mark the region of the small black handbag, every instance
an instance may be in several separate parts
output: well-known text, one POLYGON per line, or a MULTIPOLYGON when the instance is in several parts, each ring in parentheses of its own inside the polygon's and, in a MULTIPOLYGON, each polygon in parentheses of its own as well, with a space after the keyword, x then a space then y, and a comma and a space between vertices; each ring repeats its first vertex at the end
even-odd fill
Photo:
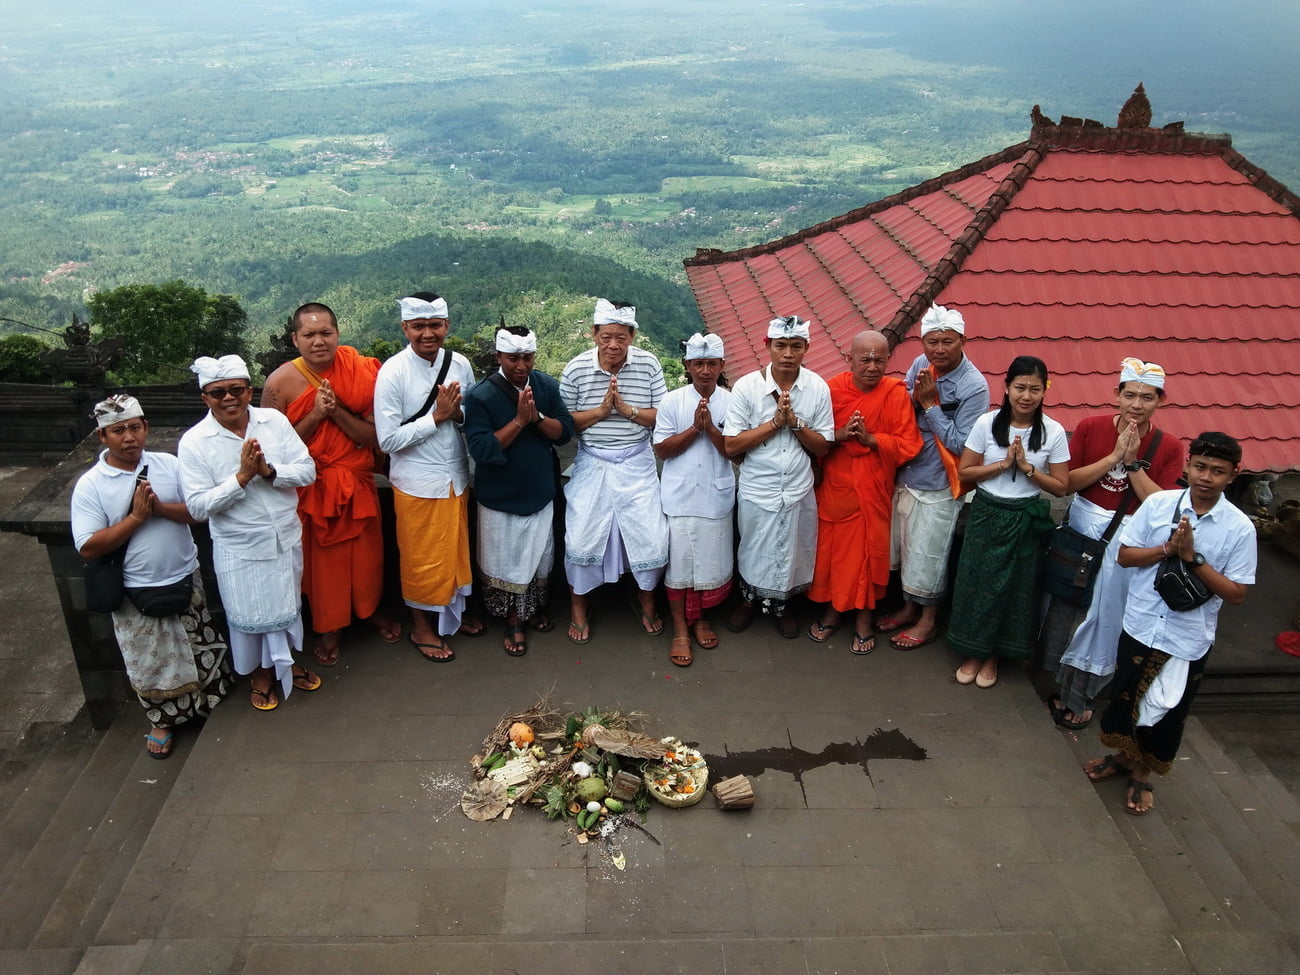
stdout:
POLYGON ((188 575, 179 581, 162 586, 129 588, 125 590, 126 596, 142 615, 154 617, 167 617, 176 616, 188 608, 192 600, 193 588, 192 576, 188 575))
MULTIPOLYGON (((1194 573, 1192 565, 1175 553, 1164 558, 1158 565, 1154 581, 1154 588, 1169 608, 1177 612, 1186 612, 1204 605, 1213 595, 1198 576, 1194 573)), ((1185 490, 1175 507, 1172 522, 1176 525, 1179 520, 1183 500, 1186 496, 1185 490)))

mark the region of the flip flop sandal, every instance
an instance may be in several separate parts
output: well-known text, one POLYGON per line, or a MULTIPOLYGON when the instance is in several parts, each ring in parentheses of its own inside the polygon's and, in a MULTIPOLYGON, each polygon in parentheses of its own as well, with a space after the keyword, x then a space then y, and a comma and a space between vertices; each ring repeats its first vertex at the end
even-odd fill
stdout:
POLYGON ((1154 808, 1153 798, 1154 794, 1153 787, 1149 781, 1140 781, 1130 777, 1127 786, 1125 810, 1129 815, 1138 817, 1148 815, 1154 808), (1142 792, 1152 792, 1152 804, 1143 808, 1139 807, 1143 799, 1142 792))
POLYGON ((1080 718, 1062 706, 1058 714, 1054 714, 1054 721, 1059 728, 1069 731, 1078 731, 1086 729, 1092 724, 1095 713, 1084 719, 1080 718), (1073 719, 1065 715, 1073 715, 1073 719))
POLYGON ((588 621, 580 625, 571 620, 567 635, 570 642, 576 645, 585 645, 589 643, 591 639, 590 634, 590 622, 588 621))
POLYGON ((172 747, 173 733, 167 733, 163 739, 155 738, 152 732, 144 736, 147 743, 148 741, 165 749, 161 751, 154 751, 146 748, 146 752, 150 758, 157 760, 164 760, 169 758, 172 753, 172 747))
POLYGON ((325 647, 322 643, 318 641, 313 651, 313 656, 318 665, 326 668, 335 666, 340 659, 341 645, 331 648, 325 647))
POLYGON ((264 690, 250 687, 250 702, 253 707, 260 711, 274 711, 279 705, 278 697, 274 691, 274 685, 273 685, 264 690), (259 703, 253 695, 262 697, 262 703, 259 703))
POLYGON ((691 647, 691 641, 689 637, 673 637, 670 652, 670 661, 675 665, 681 667, 689 667, 693 662, 693 653, 691 647))
MULTIPOLYGON (((933 642, 937 638, 933 635, 923 639, 909 636, 903 632, 890 638, 890 643, 896 650, 903 651, 909 651, 914 650, 933 642)), ((887 632, 877 628, 877 632, 887 632)))
POLYGON ((660 616, 656 612, 652 615, 648 615, 638 606, 634 606, 633 611, 637 614, 641 626, 644 632, 648 635, 658 635, 662 633, 664 629, 664 625, 660 616))
POLYGON ((543 613, 539 612, 526 620, 524 625, 538 632, 549 632, 555 629, 555 625, 554 621, 543 613))
POLYGON ((814 621, 810 626, 807 632, 808 638, 814 642, 820 644, 826 643, 830 638, 841 626, 839 622, 829 625, 822 624, 820 621, 814 621))
POLYGON ((902 622, 896 620, 891 617, 888 617, 876 623, 875 632, 882 635, 892 633, 909 627, 913 625, 916 621, 902 622))
POLYGON ((294 688, 307 693, 313 692, 319 689, 322 685, 323 681, 320 676, 308 670, 304 667, 299 667, 302 671, 302 675, 292 674, 292 684, 294 688))
POLYGON ((400 641, 402 634, 402 629, 401 624, 394 620, 389 620, 382 624, 370 623, 370 628, 379 636, 381 640, 387 644, 395 644, 400 641), (385 635, 385 628, 388 628, 389 635, 385 635))
POLYGON ((1106 756, 1099 760, 1094 760, 1084 766, 1085 775, 1093 782, 1100 782, 1123 775, 1130 775, 1132 770, 1120 764, 1114 754, 1106 756))
POLYGON ((856 655, 866 655, 871 653, 875 647, 875 633, 864 636, 855 632, 853 639, 850 645, 850 652, 856 655))
POLYGON ((526 633, 523 625, 507 625, 505 629, 505 643, 503 647, 505 653, 514 657, 520 657, 527 654, 526 633))
POLYGON ((418 643, 413 636, 408 638, 414 647, 415 646, 423 658, 431 662, 438 663, 444 663, 451 662, 455 657, 454 651, 448 652, 447 656, 441 657, 431 655, 425 652, 426 648, 432 650, 439 650, 450 651, 443 640, 436 643, 418 643))

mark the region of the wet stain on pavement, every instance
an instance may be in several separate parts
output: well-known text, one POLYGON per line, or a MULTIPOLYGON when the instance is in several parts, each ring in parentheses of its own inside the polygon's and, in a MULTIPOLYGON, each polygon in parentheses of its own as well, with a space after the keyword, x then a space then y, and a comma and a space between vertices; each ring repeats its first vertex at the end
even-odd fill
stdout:
POLYGON ((835 764, 860 766, 866 776, 870 778, 869 762, 873 760, 897 760, 920 761, 928 757, 927 751, 897 729, 878 729, 864 740, 830 743, 817 753, 794 746, 787 730, 788 746, 778 746, 743 752, 733 752, 724 744, 724 755, 706 755, 712 783, 736 775, 757 777, 770 770, 793 775, 807 801, 802 774, 815 769, 835 764))

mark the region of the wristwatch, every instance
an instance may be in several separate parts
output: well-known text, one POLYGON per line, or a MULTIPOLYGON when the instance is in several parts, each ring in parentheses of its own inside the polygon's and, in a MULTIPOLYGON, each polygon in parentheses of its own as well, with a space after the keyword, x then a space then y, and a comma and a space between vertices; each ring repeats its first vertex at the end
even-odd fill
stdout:
POLYGON ((793 424, 789 425, 789 428, 793 433, 803 429, 804 426, 801 420, 796 416, 793 424))
POLYGON ((1151 465, 1149 461, 1140 459, 1131 462, 1127 462, 1123 465, 1126 472, 1133 472, 1140 470, 1149 471, 1151 465))
POLYGON ((1203 554, 1196 552, 1194 555, 1189 564, 1194 568, 1202 566, 1206 564, 1206 560, 1203 554))

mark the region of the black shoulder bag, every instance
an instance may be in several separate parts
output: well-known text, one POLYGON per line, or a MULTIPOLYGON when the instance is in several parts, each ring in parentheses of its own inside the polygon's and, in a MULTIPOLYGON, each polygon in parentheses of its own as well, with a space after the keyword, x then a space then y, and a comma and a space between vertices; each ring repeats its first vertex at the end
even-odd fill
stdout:
MULTIPOLYGON (((1090 604, 1103 557, 1123 518, 1129 511, 1134 500, 1134 492, 1130 483, 1119 503, 1111 521, 1100 538, 1092 539, 1074 529, 1065 521, 1054 531, 1042 564, 1040 579, 1043 591, 1085 610, 1090 604)), ((1153 458, 1164 433, 1157 428, 1143 459, 1149 463, 1153 458)))

